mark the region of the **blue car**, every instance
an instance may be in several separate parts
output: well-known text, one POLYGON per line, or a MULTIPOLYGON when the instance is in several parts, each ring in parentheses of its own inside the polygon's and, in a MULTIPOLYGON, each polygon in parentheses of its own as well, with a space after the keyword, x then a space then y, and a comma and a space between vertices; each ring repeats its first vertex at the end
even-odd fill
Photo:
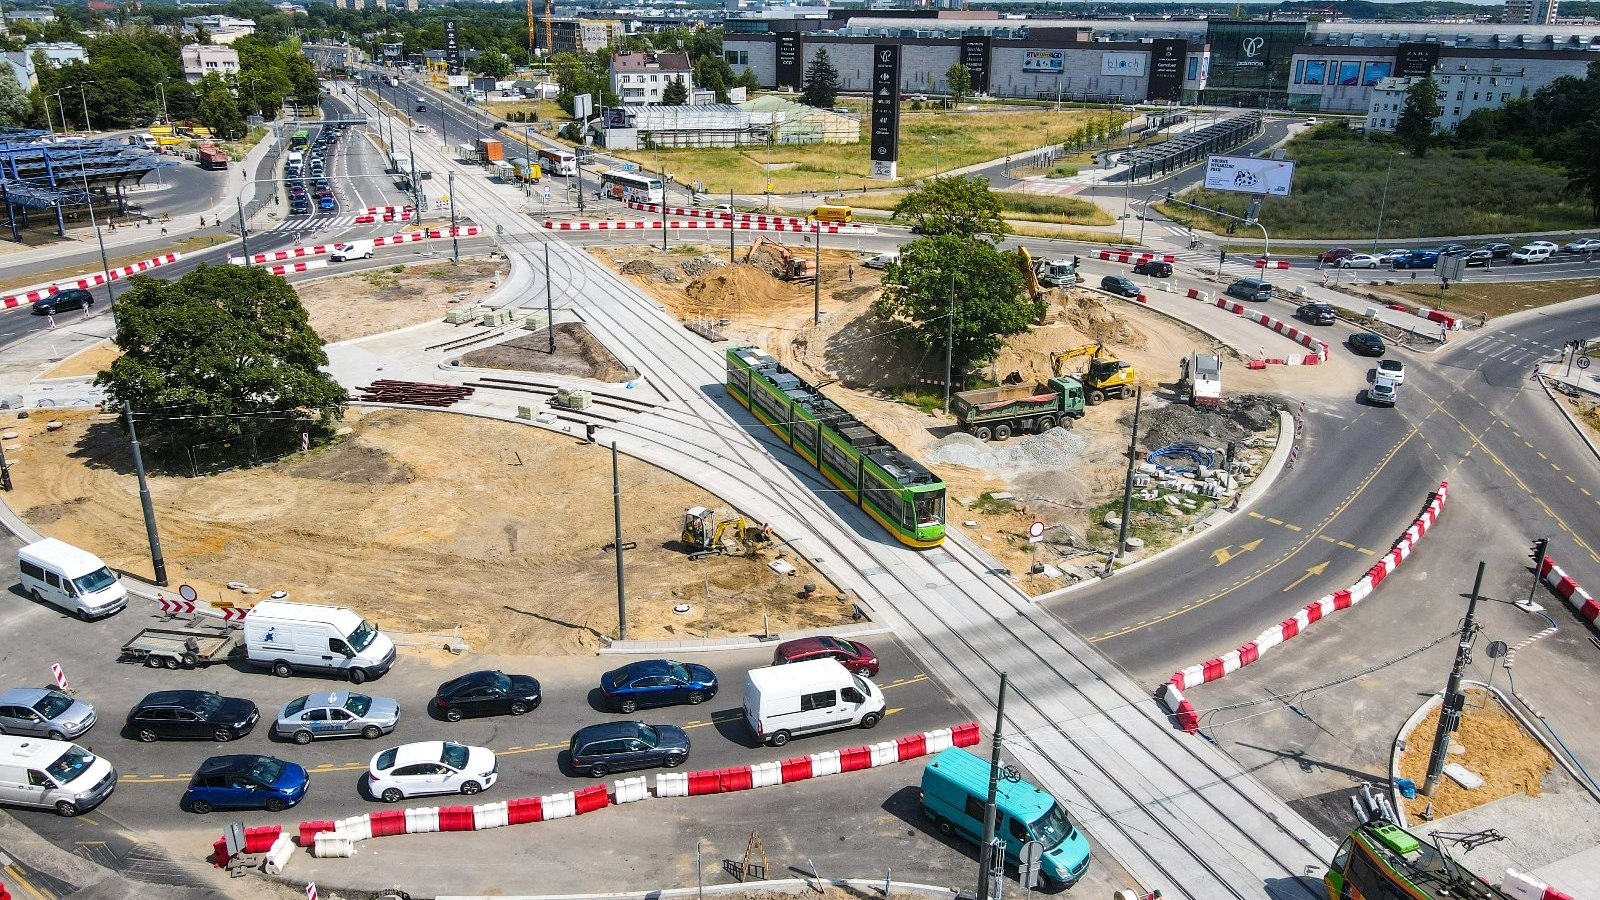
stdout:
POLYGON ((215 809, 264 809, 273 813, 296 806, 303 800, 309 786, 309 776, 302 766, 267 756, 241 754, 211 757, 201 764, 180 802, 180 808, 199 814, 206 814, 215 809))
POLYGON ((318 204, 320 210, 325 211, 330 211, 337 210, 337 203, 334 197, 330 196, 324 196, 319 199, 318 204))
POLYGON ((1436 250, 1414 250, 1401 257, 1396 258, 1393 263, 1393 269, 1432 269, 1435 265, 1440 256, 1440 252, 1436 250))
POLYGON ((686 664, 671 660, 656 659, 632 662, 621 668, 608 672, 602 677, 600 687, 608 706, 620 712, 631 713, 640 707, 670 705, 682 703, 698 704, 715 696, 718 689, 716 676, 709 668, 696 664, 686 664))

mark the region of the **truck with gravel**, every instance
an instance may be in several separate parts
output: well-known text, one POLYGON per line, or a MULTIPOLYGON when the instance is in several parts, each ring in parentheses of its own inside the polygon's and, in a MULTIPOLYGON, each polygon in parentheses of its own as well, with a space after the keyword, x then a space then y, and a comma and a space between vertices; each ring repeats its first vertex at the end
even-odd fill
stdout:
POLYGON ((1005 440, 1015 433, 1042 433, 1058 425, 1083 416, 1086 405, 1084 387, 1078 379, 1068 376, 1057 376, 1042 384, 1003 385, 998 387, 961 392, 953 395, 951 407, 961 428, 981 440, 1005 440))

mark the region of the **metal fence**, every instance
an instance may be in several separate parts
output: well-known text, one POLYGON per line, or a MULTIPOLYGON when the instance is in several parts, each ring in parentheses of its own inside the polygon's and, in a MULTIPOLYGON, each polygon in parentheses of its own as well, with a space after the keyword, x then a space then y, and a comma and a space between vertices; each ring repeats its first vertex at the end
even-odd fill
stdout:
POLYGON ((1133 181, 1163 177, 1204 159, 1209 155, 1233 149, 1261 134, 1264 119, 1259 111, 1252 111, 1193 132, 1174 136, 1168 140, 1152 146, 1135 150, 1126 157, 1129 168, 1127 177, 1133 181))

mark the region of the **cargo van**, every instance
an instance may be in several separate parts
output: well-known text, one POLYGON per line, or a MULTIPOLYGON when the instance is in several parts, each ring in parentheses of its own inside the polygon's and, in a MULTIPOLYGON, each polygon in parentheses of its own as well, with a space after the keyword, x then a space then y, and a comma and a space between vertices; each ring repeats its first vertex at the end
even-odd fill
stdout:
POLYGON ((275 676, 288 677, 300 670, 342 674, 356 685, 384 674, 392 667, 396 654, 395 646, 391 639, 351 609, 268 599, 256 604, 246 616, 244 625, 246 657, 250 663, 269 668, 275 676))
POLYGON ((852 673, 836 660, 828 658, 755 669, 748 671, 744 695, 744 711, 747 724, 757 740, 774 747, 786 746, 792 736, 853 727, 874 728, 882 718, 886 703, 880 689, 868 678, 852 673))
POLYGON ((852 207, 836 205, 822 205, 817 207, 809 214, 808 219, 815 222, 842 224, 851 222, 853 217, 852 207))
POLYGON ((0 735, 0 804, 52 809, 61 816, 71 817, 94 808, 107 798, 116 787, 117 772, 109 762, 70 742, 37 738, 0 735))
POLYGON ((336 243, 329 255, 331 261, 343 261, 357 259, 367 259, 373 257, 375 250, 375 241, 368 239, 363 240, 354 240, 336 243))
POLYGON ((92 554, 54 538, 47 538, 18 549, 19 580, 22 590, 36 602, 49 603, 86 621, 111 615, 123 609, 127 603, 127 592, 118 579, 100 559, 92 554))
MULTIPOLYGON (((1089 865, 1090 849, 1086 837, 1071 824, 1064 809, 1053 796, 1029 782, 1000 779, 996 794, 996 835, 1006 840, 1006 862, 1016 866, 1024 842, 1037 840, 1044 846, 1039 875, 1049 889, 1070 887, 1082 877, 1089 865)), ((936 754, 924 768, 921 786, 921 798, 924 812, 942 834, 980 844, 983 838, 985 801, 989 790, 990 763, 962 749, 953 747, 936 754)))

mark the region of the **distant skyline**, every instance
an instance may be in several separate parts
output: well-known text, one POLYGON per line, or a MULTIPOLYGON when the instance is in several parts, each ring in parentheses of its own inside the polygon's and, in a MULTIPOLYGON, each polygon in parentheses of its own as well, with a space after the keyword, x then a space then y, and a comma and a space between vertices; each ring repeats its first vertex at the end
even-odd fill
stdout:
MULTIPOLYGON (((1177 8, 1227 7, 1233 5, 1226 1, 1184 3, 1171 0, 1109 0, 1103 4, 1087 0, 1063 0, 1050 4, 1068 10, 1074 7, 1103 5, 1118 6, 1130 5, 1161 6, 1177 8)), ((1442 0, 1447 3, 1494 8, 1504 8, 1504 0, 1442 0)), ((1041 0, 978 0, 983 5, 1039 4, 1041 0)), ((1364 0, 1375 5, 1418 5, 1427 0, 1364 0)), ((1281 4, 1268 0, 1241 0, 1240 6, 1249 7, 1267 7, 1276 8, 1281 4)), ((1337 0, 1329 0, 1329 5, 1338 6, 1337 0)))

